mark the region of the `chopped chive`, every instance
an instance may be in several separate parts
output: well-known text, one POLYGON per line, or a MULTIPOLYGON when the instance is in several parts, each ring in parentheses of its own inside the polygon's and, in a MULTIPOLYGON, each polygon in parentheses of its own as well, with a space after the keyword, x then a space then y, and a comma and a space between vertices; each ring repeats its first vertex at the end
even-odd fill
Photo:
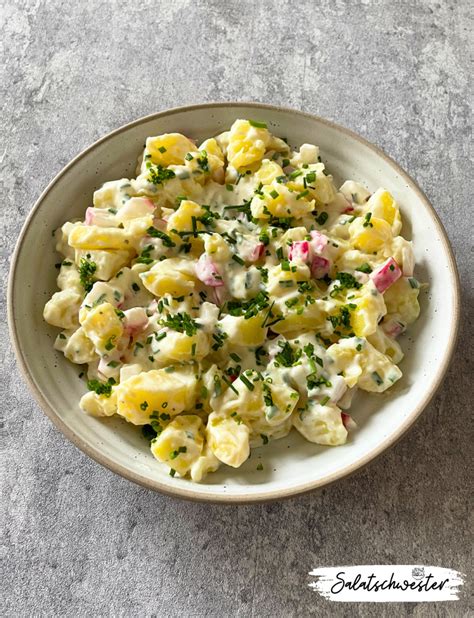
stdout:
POLYGON ((245 384, 248 389, 248 390, 253 391, 254 389, 254 384, 243 374, 240 375, 240 380, 245 384))
POLYGON ((248 120, 249 123, 252 127, 265 129, 267 128, 267 124, 264 122, 252 120, 248 120))
POLYGON ((233 386, 232 382, 224 376, 222 376, 223 381, 238 395, 239 394, 237 389, 233 386))
POLYGON ((383 384, 383 380, 379 374, 377 373, 379 372, 374 371, 371 375, 372 379, 376 382, 377 385, 381 385, 383 384))
POLYGON ((301 175, 303 172, 300 170, 294 170, 293 172, 289 174, 289 179, 293 180, 294 179, 301 175))

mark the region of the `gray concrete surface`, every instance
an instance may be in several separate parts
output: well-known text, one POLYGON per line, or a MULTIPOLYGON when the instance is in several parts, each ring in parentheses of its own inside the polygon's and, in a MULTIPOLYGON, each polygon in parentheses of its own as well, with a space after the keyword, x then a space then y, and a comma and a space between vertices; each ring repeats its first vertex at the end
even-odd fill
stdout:
POLYGON ((307 588, 309 570, 320 565, 379 563, 423 563, 455 568, 471 575, 469 519, 472 383, 470 307, 472 303, 472 169, 470 165, 469 46, 472 41, 468 0, 432 1, 218 1, 188 0, 127 2, 123 0, 69 2, 4 0, 2 7, 2 97, 1 274, 6 282, 9 257, 22 222, 44 186, 72 157, 98 137, 132 119, 175 105, 213 100, 253 100, 298 107, 340 122, 382 147, 417 179, 441 215, 456 252, 463 288, 463 319, 457 352, 443 386, 414 429, 398 445, 361 472, 318 493, 276 504, 238 507, 213 506, 180 502, 139 488, 95 464, 63 438, 34 403, 16 367, 3 316, 1 323, 1 406, 5 424, 2 446, 2 616, 260 616, 468 616, 468 585, 459 602, 449 604, 359 605, 329 604, 307 588))

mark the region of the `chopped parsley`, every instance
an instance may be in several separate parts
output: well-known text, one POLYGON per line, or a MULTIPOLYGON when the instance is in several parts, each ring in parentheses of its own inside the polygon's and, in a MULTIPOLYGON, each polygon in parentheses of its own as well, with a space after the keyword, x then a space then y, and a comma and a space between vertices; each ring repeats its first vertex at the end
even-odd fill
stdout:
POLYGON ((96 263, 86 258, 81 258, 79 268, 80 282, 86 292, 90 291, 95 281, 94 276, 97 269, 96 263))

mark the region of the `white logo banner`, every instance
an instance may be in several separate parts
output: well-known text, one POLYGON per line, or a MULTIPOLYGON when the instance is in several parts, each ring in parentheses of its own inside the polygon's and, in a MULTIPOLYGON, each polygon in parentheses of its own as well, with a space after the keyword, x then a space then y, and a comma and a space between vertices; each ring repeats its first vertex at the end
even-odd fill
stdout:
POLYGON ((342 602, 433 602, 458 600, 459 589, 464 584, 464 575, 452 569, 432 566, 406 565, 362 565, 358 566, 323 567, 315 569, 308 574, 316 579, 308 585, 323 597, 331 601, 342 602))

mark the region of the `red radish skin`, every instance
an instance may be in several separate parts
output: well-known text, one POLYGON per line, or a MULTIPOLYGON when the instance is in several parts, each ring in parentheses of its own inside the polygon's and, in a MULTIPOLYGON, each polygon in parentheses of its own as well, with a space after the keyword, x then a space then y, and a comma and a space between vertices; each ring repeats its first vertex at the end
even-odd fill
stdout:
POLYGON ((311 271, 313 278, 318 279, 322 278, 329 273, 330 267, 330 261, 324 257, 318 256, 314 256, 311 266, 311 271))
POLYGON ((310 232, 311 240, 310 244, 315 254, 322 254, 324 250, 328 243, 328 237, 318 231, 314 230, 310 232))
POLYGON ((385 292, 388 288, 400 278, 402 274, 397 263, 392 256, 377 269, 371 273, 370 277, 374 283, 378 291, 381 293, 385 292))
POLYGON ((308 241, 294 241, 288 250, 288 257, 290 261, 300 260, 305 263, 309 262, 310 256, 310 245, 308 241))
POLYGON ((202 254, 195 267, 196 277, 206 285, 214 288, 223 286, 224 284, 217 267, 209 256, 202 254))

